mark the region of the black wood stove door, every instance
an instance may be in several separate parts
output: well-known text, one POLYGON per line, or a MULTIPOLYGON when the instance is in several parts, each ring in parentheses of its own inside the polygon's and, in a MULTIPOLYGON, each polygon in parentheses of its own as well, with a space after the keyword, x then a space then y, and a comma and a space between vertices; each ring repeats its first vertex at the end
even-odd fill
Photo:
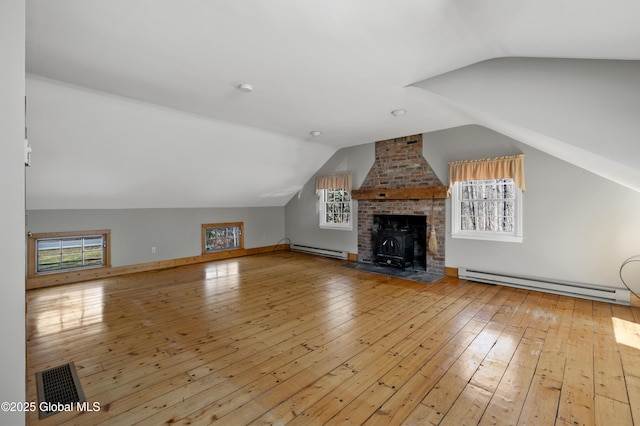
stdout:
POLYGON ((413 263, 413 258, 414 248, 412 234, 404 230, 380 230, 378 238, 377 257, 377 262, 386 265, 399 267, 404 270, 407 263, 413 263))

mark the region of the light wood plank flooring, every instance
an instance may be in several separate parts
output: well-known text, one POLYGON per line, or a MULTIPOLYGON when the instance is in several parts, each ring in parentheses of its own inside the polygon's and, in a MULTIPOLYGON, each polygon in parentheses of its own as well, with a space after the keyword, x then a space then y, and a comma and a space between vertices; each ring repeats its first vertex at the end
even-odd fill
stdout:
POLYGON ((640 307, 629 307, 445 278, 430 286, 344 268, 341 261, 297 253, 279 252, 27 292, 27 373, 28 401, 36 401, 35 373, 73 360, 89 403, 99 402, 99 412, 62 412, 40 421, 36 413, 27 414, 27 424, 205 425, 216 424, 364 425, 415 424, 627 425, 640 424, 640 307))

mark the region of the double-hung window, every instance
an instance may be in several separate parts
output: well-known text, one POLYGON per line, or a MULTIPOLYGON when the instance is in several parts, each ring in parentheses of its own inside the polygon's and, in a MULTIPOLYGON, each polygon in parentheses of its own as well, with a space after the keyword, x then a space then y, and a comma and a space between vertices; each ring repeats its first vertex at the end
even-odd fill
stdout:
POLYGON ((523 237, 522 226, 524 175, 523 166, 524 155, 484 160, 478 160, 450 163, 450 184, 452 220, 452 230, 451 234, 453 238, 462 238, 512 242, 522 242, 523 237))
POLYGON ((336 175, 332 176, 321 176, 316 179, 316 192, 318 196, 319 203, 318 207, 319 217, 319 224, 320 228, 351 230, 353 227, 353 216, 351 192, 351 175, 336 175))
POLYGON ((350 192, 343 188, 336 189, 323 189, 320 195, 319 207, 320 227, 329 228, 352 229, 352 205, 350 192))

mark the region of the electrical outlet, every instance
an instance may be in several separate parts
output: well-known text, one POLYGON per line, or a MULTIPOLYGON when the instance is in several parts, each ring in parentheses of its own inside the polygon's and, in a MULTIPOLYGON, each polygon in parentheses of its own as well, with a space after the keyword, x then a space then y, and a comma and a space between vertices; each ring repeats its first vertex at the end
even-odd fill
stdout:
POLYGON ((156 247, 154 246, 152 247, 151 248, 151 253, 154 254, 156 253, 156 247))

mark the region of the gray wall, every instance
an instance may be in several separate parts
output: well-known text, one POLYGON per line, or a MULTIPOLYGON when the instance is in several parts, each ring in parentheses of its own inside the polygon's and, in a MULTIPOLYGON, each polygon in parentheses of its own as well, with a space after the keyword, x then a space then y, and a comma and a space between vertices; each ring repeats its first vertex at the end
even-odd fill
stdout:
MULTIPOLYGON (((640 254, 640 194, 484 127, 471 125, 424 134, 424 156, 443 182, 448 185, 448 162, 452 161, 524 153, 527 191, 524 195, 524 243, 515 243, 454 239, 450 238, 450 201, 447 199, 447 210, 445 263, 447 267, 473 267, 487 270, 616 287, 622 286, 618 273, 622 262, 629 257, 640 254)), ((356 227, 353 232, 320 230, 318 222, 313 179, 306 184, 300 197, 292 199, 286 206, 286 235, 296 243, 355 252, 357 248, 356 227)), ((358 188, 373 162, 374 143, 339 150, 318 174, 351 170, 354 174, 354 188, 358 188)), ((624 276, 640 292, 640 275, 636 271, 634 276, 624 276)))
MULTIPOLYGON (((480 126, 464 126, 425 135, 425 145, 429 146, 429 155, 443 165, 450 161, 511 154, 521 152, 525 154, 525 174, 527 190, 524 195, 524 240, 522 244, 458 239, 450 238, 450 216, 447 220, 446 263, 448 267, 469 267, 487 270, 616 287, 622 286, 619 276, 619 268, 624 260, 640 253, 640 194, 505 136, 480 126)), ((640 276, 631 281, 640 289, 640 276)), ((446 207, 450 211, 449 200, 446 207)))
POLYGON ((353 230, 332 230, 319 228, 318 199, 315 193, 315 180, 317 176, 337 174, 351 172, 353 176, 353 186, 357 189, 364 180, 374 161, 375 155, 374 144, 367 144, 340 149, 334 154, 304 186, 300 192, 289 201, 285 208, 286 235, 292 243, 306 245, 328 249, 345 250, 351 253, 357 253, 358 248, 357 239, 357 201, 353 202, 354 219, 353 230))
MULTIPOLYGON (((0 224, 3 242, 0 248, 0 269, 2 273, 2 297, 0 297, 0 310, 2 314, 0 325, 0 334, 3 346, 2 354, 3 364, 0 370, 0 401, 25 403, 25 311, 24 248, 25 244, 24 225, 24 160, 23 156, 25 83, 24 69, 25 59, 25 2, 20 0, 8 0, 0 3, 0 55, 2 62, 0 69, 0 179, 0 197, 2 204, 0 211, 0 224)), ((8 412, 0 411, 0 424, 24 424, 24 412, 8 412)))
POLYGON ((111 229, 111 254, 112 266, 120 266, 201 255, 201 225, 207 223, 244 222, 244 240, 245 248, 253 248, 274 245, 283 240, 285 234, 284 215, 284 207, 263 207, 259 208, 220 208, 168 209, 116 209, 94 210, 27 210, 27 230, 35 233, 72 231, 102 229, 111 229), (151 247, 156 247, 156 254, 151 253, 151 247))

